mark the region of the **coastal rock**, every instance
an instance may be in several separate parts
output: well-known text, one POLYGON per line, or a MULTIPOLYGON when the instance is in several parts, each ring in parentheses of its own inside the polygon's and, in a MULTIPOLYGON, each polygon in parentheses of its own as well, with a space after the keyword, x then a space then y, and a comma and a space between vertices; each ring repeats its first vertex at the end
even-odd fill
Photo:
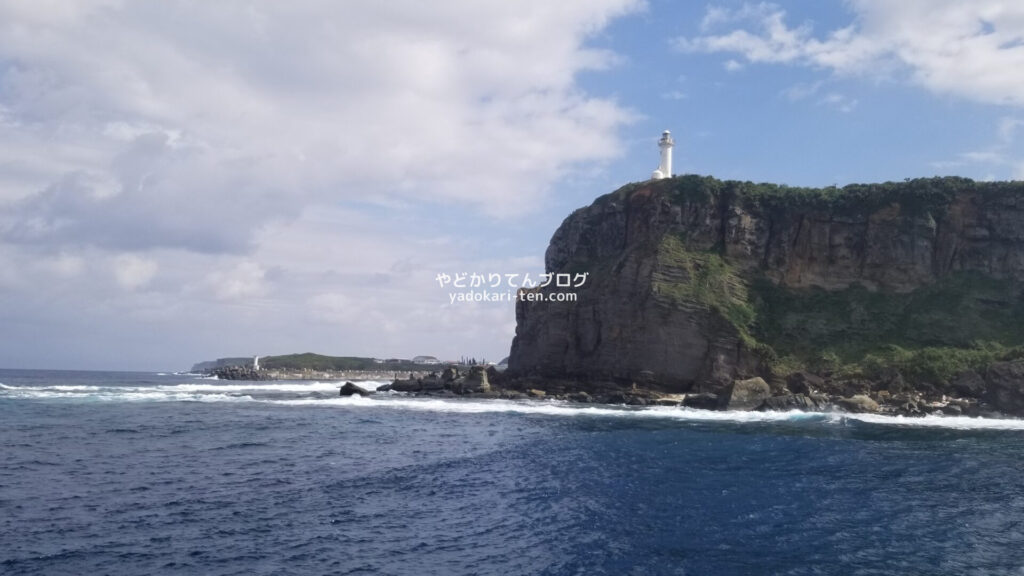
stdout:
POLYGON ((435 391, 444 390, 446 387, 446 383, 441 376, 439 376, 435 373, 431 373, 420 380, 421 391, 435 391))
POLYGON ((720 399, 720 407, 724 410, 742 410, 746 411, 758 409, 771 395, 770 386, 760 376, 750 379, 734 381, 725 393, 720 399))
POLYGON ((592 396, 586 392, 582 391, 567 394, 567 399, 574 402, 589 403, 593 402, 594 400, 592 396))
POLYGON ((828 406, 828 402, 826 398, 822 396, 812 396, 804 394, 790 394, 792 395, 776 396, 765 399, 758 410, 765 411, 783 411, 798 410, 808 412, 819 412, 825 410, 828 406))
POLYGON ((986 387, 985 379, 979 374, 973 370, 968 370, 959 374, 952 379, 950 383, 950 387, 954 393, 962 397, 979 398, 984 394, 986 387))
POLYGON ((500 384, 503 380, 502 373, 498 371, 496 367, 492 365, 486 366, 485 373, 489 384, 494 385, 500 384))
POLYGON ((716 410, 719 406, 719 398, 717 394, 711 393, 695 393, 693 394, 686 394, 683 401, 683 406, 690 408, 708 410, 716 410))
POLYGON ((786 380, 788 389, 794 394, 803 395, 808 395, 824 390, 824 381, 821 377, 809 372, 803 371, 798 371, 789 375, 786 380))
POLYGON ((845 411, 853 413, 875 413, 880 411, 880 407, 878 403, 866 395, 858 394, 851 397, 841 398, 836 401, 837 406, 845 411))
POLYGON ((490 392, 491 388, 486 370, 483 366, 472 366, 461 385, 460 393, 473 393, 490 392))
POLYGON ((826 383, 825 387, 825 391, 829 393, 844 397, 859 396, 866 396, 871 392, 872 384, 871 380, 861 379, 846 379, 826 383))
POLYGON ((399 392, 418 392, 422 390, 422 383, 418 380, 395 380, 391 385, 391 390, 399 392))
POLYGON ((992 409, 1015 416, 1024 416, 1024 360, 992 363, 987 369, 985 376, 986 390, 981 400, 992 409))
POLYGON ((960 416, 963 414, 963 410, 960 406, 953 404, 948 404, 940 409, 942 413, 948 416, 960 416))
POLYGON ((263 381, 272 379, 266 371, 258 370, 250 366, 224 366, 214 369, 211 373, 221 380, 263 381))
POLYGON ((365 396, 370 395, 372 392, 361 387, 351 382, 346 382, 340 389, 340 396, 350 396, 354 395, 365 396))

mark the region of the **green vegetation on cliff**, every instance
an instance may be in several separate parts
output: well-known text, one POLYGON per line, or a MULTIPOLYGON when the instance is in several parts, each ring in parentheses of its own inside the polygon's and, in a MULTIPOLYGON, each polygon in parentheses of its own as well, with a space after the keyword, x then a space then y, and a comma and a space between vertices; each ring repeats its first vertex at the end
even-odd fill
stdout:
MULTIPOLYGON (((686 247, 685 234, 667 233, 657 248, 658 267, 653 280, 654 293, 667 295, 679 306, 700 306, 727 319, 747 346, 761 353, 777 375, 804 368, 851 377, 877 378, 897 371, 909 382, 943 384, 965 369, 981 369, 992 362, 1024 357, 1024 291, 1017 281, 993 278, 980 271, 957 271, 908 292, 873 290, 856 283, 839 290, 787 287, 767 278, 763 267, 741 271, 724 254, 720 245, 709 251, 686 247)), ((965 192, 1012 203, 1024 195, 1024 182, 977 183, 963 178, 930 178, 842 187, 806 188, 732 181, 689 175, 649 183, 626 186, 598 201, 623 200, 643 185, 667 194, 674 204, 709 207, 729 205, 770 213, 815 211, 835 218, 846 216, 866 217, 895 204, 901 217, 926 218, 931 222, 965 192)))
POLYGON ((873 377, 890 369, 898 369, 905 378, 942 383, 962 370, 979 368, 990 362, 1020 356, 1024 339, 1024 304, 1018 287, 1011 281, 993 279, 977 273, 962 272, 908 293, 870 291, 859 285, 836 291, 826 291, 819 288, 797 289, 781 287, 763 278, 752 283, 752 302, 758 313, 753 332, 755 337, 771 346, 780 358, 780 368, 800 366, 849 374, 873 377))
POLYGON ((658 265, 653 284, 655 292, 668 296, 677 304, 691 303, 716 312, 728 320, 746 340, 750 338, 749 328, 755 317, 755 312, 750 304, 747 289, 743 280, 721 255, 714 252, 689 250, 681 239, 674 236, 666 236, 658 248, 658 265))
POLYGON ((891 204, 899 204, 906 214, 920 214, 943 207, 953 200, 956 194, 976 193, 988 196, 1024 195, 1024 181, 998 182, 977 182, 963 177, 941 177, 908 179, 904 181, 867 184, 852 184, 842 187, 831 186, 821 188, 799 187, 769 183, 756 183, 748 181, 725 180, 690 174, 661 180, 629 183, 610 193, 597 198, 593 204, 601 205, 611 201, 621 201, 638 189, 645 188, 668 193, 675 203, 709 204, 717 198, 730 198, 747 207, 761 206, 773 209, 811 209, 831 212, 836 214, 865 215, 891 204))

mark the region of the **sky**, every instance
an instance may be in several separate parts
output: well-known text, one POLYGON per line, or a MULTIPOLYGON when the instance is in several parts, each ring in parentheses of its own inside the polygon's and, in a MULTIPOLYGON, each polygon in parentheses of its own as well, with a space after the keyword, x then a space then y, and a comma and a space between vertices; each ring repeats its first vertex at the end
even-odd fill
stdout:
POLYGON ((543 272, 543 254, 554 231, 571 211, 629 182, 647 179, 658 164, 657 138, 667 128, 675 139, 673 172, 794 185, 827 186, 952 174, 982 180, 1024 179, 1024 3, 1005 0, 802 0, 787 2, 679 2, 656 0, 389 1, 366 0, 86 2, 0 0, 0 368, 179 370, 212 358, 308 352, 369 357, 468 356, 495 361, 507 356, 516 325, 512 302, 451 302, 457 289, 438 277, 517 275, 494 293, 543 272))

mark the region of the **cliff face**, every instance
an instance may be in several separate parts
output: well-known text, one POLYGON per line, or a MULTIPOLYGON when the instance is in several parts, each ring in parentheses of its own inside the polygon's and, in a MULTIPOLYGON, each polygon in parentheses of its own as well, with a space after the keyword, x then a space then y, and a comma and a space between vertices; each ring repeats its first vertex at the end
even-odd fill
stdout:
POLYGON ((949 371, 999 357, 1024 342, 1024 315, 1020 287, 1024 282, 1024 183, 978 183, 958 177, 823 189, 799 189, 687 176, 628 185, 571 214, 555 232, 545 256, 548 273, 589 274, 583 287, 534 289, 545 296, 561 291, 576 292, 577 302, 521 301, 517 304, 517 330, 508 366, 513 373, 565 378, 634 381, 679 391, 713 389, 740 377, 777 375, 803 368, 881 372, 900 357, 926 350, 987 348, 992 354, 968 358, 931 377, 937 384, 950 379, 949 371))

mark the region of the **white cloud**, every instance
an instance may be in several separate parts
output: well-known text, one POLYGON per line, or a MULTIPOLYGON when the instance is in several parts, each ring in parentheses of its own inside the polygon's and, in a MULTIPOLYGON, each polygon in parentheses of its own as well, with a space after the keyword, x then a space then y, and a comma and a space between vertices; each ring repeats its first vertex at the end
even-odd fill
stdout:
POLYGON ((112 263, 114 275, 119 285, 128 290, 135 290, 149 284, 158 271, 157 263, 149 259, 130 254, 126 254, 115 257, 112 263))
POLYGON ((731 72, 735 72, 743 69, 744 65, 736 60, 730 59, 724 63, 724 67, 727 71, 731 72))
POLYGON ((246 2, 134 4, 112 2, 51 11, 16 3, 0 4, 0 55, 9 64, 0 79, 0 101, 7 117, 24 124, 18 135, 37 134, 20 146, 55 147, 53 163, 33 169, 48 172, 53 183, 75 168, 124 176, 117 160, 141 138, 163 135, 161 149, 151 151, 163 195, 185 194, 194 183, 180 174, 199 174, 234 190, 203 191, 209 205, 226 196, 239 201, 261 189, 292 198, 318 194, 351 195, 372 187, 377 195, 471 204, 496 214, 521 211, 537 204, 545 187, 578 163, 607 160, 620 153, 615 130, 632 116, 613 101, 586 96, 574 86, 578 71, 612 65, 615 55, 583 47, 583 40, 616 16, 639 7, 637 0, 605 0, 598 2, 543 3, 377 2, 262 4, 256 8, 246 2), (89 150, 88 158, 75 156, 79 147, 89 150))
POLYGON ((791 101, 796 102, 805 99, 818 93, 824 84, 820 81, 808 84, 806 83, 799 83, 792 86, 782 93, 791 101))
POLYGON ((264 281, 267 272, 258 263, 250 261, 243 261, 222 269, 217 269, 207 275, 207 284, 217 299, 228 301, 237 301, 264 296, 267 291, 264 281))
POLYGON ((857 99, 838 92, 832 91, 822 94, 825 83, 821 81, 810 83, 798 83, 788 88, 780 93, 791 102, 799 102, 817 96, 813 101, 818 105, 829 107, 844 113, 852 112, 856 107, 858 103, 857 99))
MULTIPOLYGON (((575 81, 580 72, 616 66, 618 55, 586 46, 614 18, 643 8, 640 0, 429 2, 250 2, 246 1, 133 3, 116 0, 70 5, 57 2, 0 2, 0 212, 0 261, 13 263, 0 277, 6 298, 0 310, 29 322, 61 323, 70 313, 92 311, 115 331, 124 318, 204 323, 215 345, 226 330, 253 346, 267 337, 236 310, 259 310, 260 325, 285 329, 304 315, 306 303, 336 304, 343 300, 315 300, 318 293, 358 302, 361 316, 380 319, 381 327, 336 344, 365 346, 386 332, 392 354, 450 318, 473 322, 470 309, 446 316, 429 280, 439 267, 456 268, 476 258, 474 241, 441 241, 446 232, 432 229, 435 213, 454 210, 495 223, 543 209, 551 187, 565 177, 616 158, 622 148, 617 132, 634 114, 614 100, 586 94, 575 81), (75 291, 54 286, 32 292, 37 279, 63 275, 76 278, 75 291)), ((462 330, 446 347, 487 340, 507 347, 509 309, 484 324, 462 330)))
POLYGON ((931 91, 986 103, 1024 106, 1024 84, 1018 75, 1006 71, 1024 69, 1024 4, 990 0, 963 2, 956 0, 850 0, 849 5, 856 17, 850 25, 816 36, 811 24, 787 25, 785 11, 777 5, 765 3, 745 6, 737 10, 710 7, 702 25, 702 35, 692 38, 676 38, 675 45, 681 51, 736 54, 749 62, 801 65, 830 70, 838 74, 893 77, 903 76, 931 91), (714 33, 723 26, 739 27, 714 33))
POLYGON ((844 113, 852 112, 856 107, 859 102, 855 99, 836 92, 832 92, 823 96, 819 101, 820 104, 826 105, 844 113))

